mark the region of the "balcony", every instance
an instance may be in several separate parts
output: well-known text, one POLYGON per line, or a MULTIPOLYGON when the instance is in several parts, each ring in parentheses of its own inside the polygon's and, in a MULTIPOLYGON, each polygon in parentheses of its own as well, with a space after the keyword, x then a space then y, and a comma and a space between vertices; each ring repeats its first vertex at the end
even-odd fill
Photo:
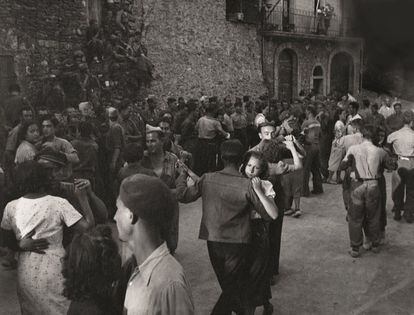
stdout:
POLYGON ((272 33, 306 35, 317 36, 322 38, 337 37, 358 37, 353 26, 353 21, 349 18, 338 17, 335 15, 329 18, 325 18, 321 15, 317 15, 313 12, 294 9, 290 9, 289 11, 285 11, 281 8, 276 8, 270 12, 262 12, 262 16, 261 31, 265 34, 271 35, 272 33))

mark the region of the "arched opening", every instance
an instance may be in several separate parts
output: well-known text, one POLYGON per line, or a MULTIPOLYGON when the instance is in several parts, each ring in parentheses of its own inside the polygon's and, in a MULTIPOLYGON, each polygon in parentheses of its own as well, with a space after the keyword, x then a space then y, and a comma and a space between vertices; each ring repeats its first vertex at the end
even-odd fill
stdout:
POLYGON ((293 50, 289 49, 283 49, 279 55, 278 62, 278 88, 278 98, 282 100, 290 101, 296 96, 295 92, 297 88, 297 55, 293 50))
POLYGON ((337 54, 333 57, 331 61, 330 82, 330 92, 337 92, 341 94, 345 94, 353 90, 353 84, 354 70, 353 57, 346 53, 342 52, 337 54))
POLYGON ((323 95, 324 93, 324 77, 323 70, 321 66, 316 66, 313 71, 312 78, 312 87, 314 91, 317 95, 323 95))

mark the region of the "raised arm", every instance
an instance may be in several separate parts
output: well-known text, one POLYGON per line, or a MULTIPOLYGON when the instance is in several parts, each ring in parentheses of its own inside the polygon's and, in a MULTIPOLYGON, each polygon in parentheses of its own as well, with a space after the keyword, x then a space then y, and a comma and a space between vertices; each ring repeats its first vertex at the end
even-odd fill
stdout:
POLYGON ((184 203, 190 203, 198 199, 201 195, 201 189, 202 185, 203 177, 200 178, 200 180, 196 181, 194 185, 189 187, 187 185, 187 180, 188 174, 186 170, 182 168, 179 176, 176 181, 176 196, 178 201, 184 203))

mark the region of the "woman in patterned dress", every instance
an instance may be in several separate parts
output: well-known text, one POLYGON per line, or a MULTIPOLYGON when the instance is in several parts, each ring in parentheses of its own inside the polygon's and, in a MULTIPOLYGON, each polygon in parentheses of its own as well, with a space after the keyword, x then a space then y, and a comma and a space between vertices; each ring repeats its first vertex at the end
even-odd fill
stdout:
MULTIPOLYGON (((45 169, 35 161, 26 161, 19 165, 16 172, 17 185, 22 197, 9 202, 6 206, 1 224, 1 228, 12 238, 16 238, 19 244, 20 251, 18 255, 17 282, 17 292, 22 314, 66 314, 69 306, 69 301, 62 295, 63 289, 62 262, 65 252, 62 244, 63 230, 64 225, 79 231, 84 231, 94 225, 94 219, 90 207, 83 207, 83 216, 71 206, 69 202, 65 199, 46 194, 49 182, 45 169), (39 245, 33 247, 33 243, 39 245)), ((84 188, 77 186, 75 192, 81 205, 85 203, 87 196, 84 188)))

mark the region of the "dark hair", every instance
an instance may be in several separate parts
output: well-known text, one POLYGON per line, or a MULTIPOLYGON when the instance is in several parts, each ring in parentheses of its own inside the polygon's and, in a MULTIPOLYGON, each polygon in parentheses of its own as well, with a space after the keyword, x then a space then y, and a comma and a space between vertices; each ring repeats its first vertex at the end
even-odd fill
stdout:
POLYGON ((261 130, 262 128, 270 126, 271 127, 276 128, 275 124, 272 122, 266 121, 262 123, 257 127, 258 133, 261 133, 261 130))
POLYGON ((129 108, 130 104, 130 100, 126 99, 127 100, 122 101, 119 105, 117 109, 118 109, 119 112, 129 108))
POLYGON ((123 156, 124 160, 128 163, 132 163, 139 162, 143 157, 144 150, 142 146, 140 144, 136 143, 130 143, 125 146, 123 153, 123 156))
POLYGON ((350 101, 349 106, 357 111, 359 110, 359 103, 357 102, 351 102, 350 101))
POLYGON ((14 83, 14 84, 9 85, 8 92, 9 90, 9 93, 15 92, 19 92, 20 93, 21 91, 20 86, 18 84, 14 83))
POLYGON ((43 123, 45 121, 50 121, 55 129, 59 124, 59 122, 56 117, 55 117, 51 115, 47 115, 43 117, 41 123, 43 123))
POLYGON ((111 227, 103 225, 98 226, 84 233, 75 235, 68 247, 67 247, 63 265, 62 274, 65 279, 64 286, 63 295, 73 301, 79 301, 92 300, 106 312, 107 307, 113 307, 111 298, 113 291, 113 283, 117 281, 120 274, 121 266, 121 259, 118 253, 118 247, 111 234, 111 227))
POLYGON ((308 105, 306 109, 308 111, 314 116, 316 116, 317 112, 316 108, 314 108, 316 107, 312 105, 308 105))
POLYGON ((358 118, 359 119, 355 119, 350 122, 351 126, 360 130, 361 132, 361 128, 362 130, 364 123, 363 125, 363 120, 358 118))
POLYGON ((250 101, 250 96, 246 95, 244 96, 243 97, 243 102, 247 102, 250 101))
POLYGON ((239 140, 231 139, 233 140, 227 140, 222 143, 220 147, 221 157, 223 161, 229 163, 237 165, 240 163, 243 155, 243 146, 239 140))
POLYGON ((369 107, 370 105, 370 100, 368 99, 363 99, 363 101, 362 102, 365 107, 369 107))
POLYGON ((28 106, 25 106, 21 108, 19 112, 21 116, 22 115, 24 111, 31 111, 34 115, 32 108, 28 106))
POLYGON ((168 123, 170 126, 171 128, 172 123, 170 118, 166 117, 162 116, 164 117, 161 117, 158 123, 158 126, 161 122, 168 123))
POLYGON ((93 132, 93 127, 91 123, 90 122, 86 122, 82 121, 83 122, 80 122, 78 126, 78 130, 81 136, 82 137, 86 138, 91 136, 93 132))
POLYGON ((23 195, 31 193, 38 193, 43 192, 49 190, 50 182, 47 170, 40 164, 36 161, 25 161, 17 165, 15 174, 16 178, 16 187, 19 194, 23 196, 23 195))
POLYGON ((398 102, 397 102, 395 103, 394 103, 393 107, 396 108, 394 107, 398 106, 402 107, 402 104, 398 102))
POLYGON ((260 168, 261 170, 257 177, 261 179, 266 179, 268 176, 269 166, 268 168, 268 163, 263 154, 259 152, 255 151, 250 151, 246 152, 243 158, 242 166, 241 166, 240 170, 243 175, 245 175, 245 170, 248 163, 251 158, 253 157, 259 160, 260 162, 260 168))
POLYGON ((19 129, 18 128, 17 139, 17 143, 19 143, 20 144, 25 138, 28 130, 30 126, 35 125, 39 127, 38 123, 34 120, 30 120, 30 121, 23 122, 23 123, 19 129))
POLYGON ((361 133, 364 138, 372 141, 374 145, 378 145, 379 140, 378 129, 378 128, 372 125, 366 125, 361 128, 361 133))
POLYGON ((197 105, 194 99, 190 99, 186 104, 185 106, 186 106, 189 112, 192 112, 196 110, 197 109, 197 105))
POLYGON ((170 98, 167 98, 167 103, 169 104, 177 101, 176 98, 172 97, 168 97, 170 98))

